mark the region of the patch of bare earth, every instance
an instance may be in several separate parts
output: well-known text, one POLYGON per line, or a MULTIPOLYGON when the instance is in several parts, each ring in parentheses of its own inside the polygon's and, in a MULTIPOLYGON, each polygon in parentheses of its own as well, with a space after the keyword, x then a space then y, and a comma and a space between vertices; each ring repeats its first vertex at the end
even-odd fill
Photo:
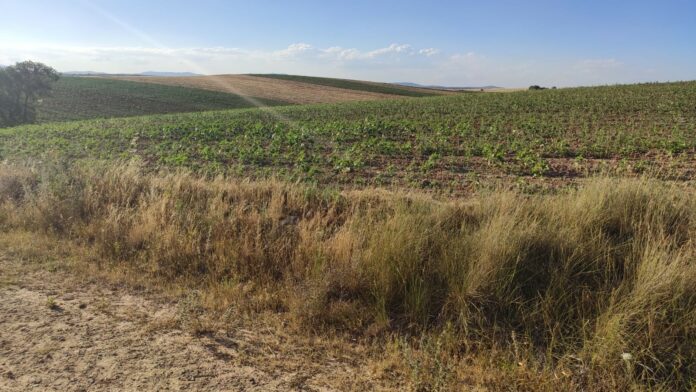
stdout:
POLYGON ((399 98, 399 96, 325 86, 300 82, 244 75, 216 75, 212 76, 178 77, 156 77, 132 76, 112 77, 115 79, 168 85, 219 91, 243 96, 284 101, 298 104, 329 103, 349 101, 377 100, 382 99, 399 98))
POLYGON ((277 327, 250 324, 231 318, 226 328, 195 333, 180 327, 181 304, 151 292, 139 291, 94 280, 84 280, 66 272, 33 267, 28 263, 0 255, 0 391, 110 391, 114 390, 133 391, 177 390, 196 391, 301 391, 368 390, 393 390, 375 378, 359 347, 336 349, 326 342, 300 343, 277 327))

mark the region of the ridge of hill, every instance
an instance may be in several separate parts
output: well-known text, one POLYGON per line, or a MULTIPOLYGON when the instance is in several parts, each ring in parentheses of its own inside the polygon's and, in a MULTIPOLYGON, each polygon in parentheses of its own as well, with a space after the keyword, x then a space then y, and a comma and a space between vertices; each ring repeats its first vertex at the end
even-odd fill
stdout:
POLYGON ((396 82, 395 85, 407 87, 411 87, 425 89, 430 89, 451 91, 468 90, 485 90, 502 89, 503 87, 493 85, 477 86, 455 86, 433 85, 425 85, 417 83, 409 82, 396 82))

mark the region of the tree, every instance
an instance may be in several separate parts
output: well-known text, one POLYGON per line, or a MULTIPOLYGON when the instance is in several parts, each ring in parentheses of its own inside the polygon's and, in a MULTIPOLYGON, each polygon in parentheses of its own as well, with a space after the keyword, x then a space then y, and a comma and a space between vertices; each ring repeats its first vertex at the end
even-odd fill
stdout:
POLYGON ((10 125, 12 123, 11 119, 13 110, 13 101, 11 91, 13 91, 13 82, 8 73, 6 68, 0 69, 0 126, 10 125))
POLYGON ((39 99, 49 94, 52 88, 53 83, 59 79, 59 75, 56 70, 44 64, 30 61, 24 61, 0 70, 0 125, 7 126, 33 122, 36 116, 36 104, 39 99))

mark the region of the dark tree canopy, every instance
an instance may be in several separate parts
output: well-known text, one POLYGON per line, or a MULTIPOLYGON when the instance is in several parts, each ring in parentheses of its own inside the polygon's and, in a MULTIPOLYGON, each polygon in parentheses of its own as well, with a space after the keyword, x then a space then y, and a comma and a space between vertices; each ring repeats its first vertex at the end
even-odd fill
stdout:
POLYGON ((47 95, 51 90, 53 83, 59 79, 59 75, 56 70, 44 64, 30 61, 24 61, 0 70, 0 126, 8 126, 34 122, 36 115, 36 104, 40 98, 47 95))

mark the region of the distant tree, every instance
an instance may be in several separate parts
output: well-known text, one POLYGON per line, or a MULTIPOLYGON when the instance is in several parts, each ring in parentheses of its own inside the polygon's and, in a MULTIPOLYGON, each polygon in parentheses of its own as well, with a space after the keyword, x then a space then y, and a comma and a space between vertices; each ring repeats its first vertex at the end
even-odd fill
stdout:
POLYGON ((542 87, 538 85, 533 85, 529 87, 529 90, 543 90, 547 88, 543 87, 542 87))
POLYGON ((13 86, 13 82, 8 73, 6 68, 2 68, 0 71, 0 126, 10 125, 12 116, 14 104, 12 97, 11 91, 14 90, 13 86))
POLYGON ((49 94, 53 85, 60 77, 56 70, 44 64, 30 61, 24 61, 8 67, 0 69, 0 126, 8 126, 33 122, 36 116, 36 104, 39 99, 49 94))

